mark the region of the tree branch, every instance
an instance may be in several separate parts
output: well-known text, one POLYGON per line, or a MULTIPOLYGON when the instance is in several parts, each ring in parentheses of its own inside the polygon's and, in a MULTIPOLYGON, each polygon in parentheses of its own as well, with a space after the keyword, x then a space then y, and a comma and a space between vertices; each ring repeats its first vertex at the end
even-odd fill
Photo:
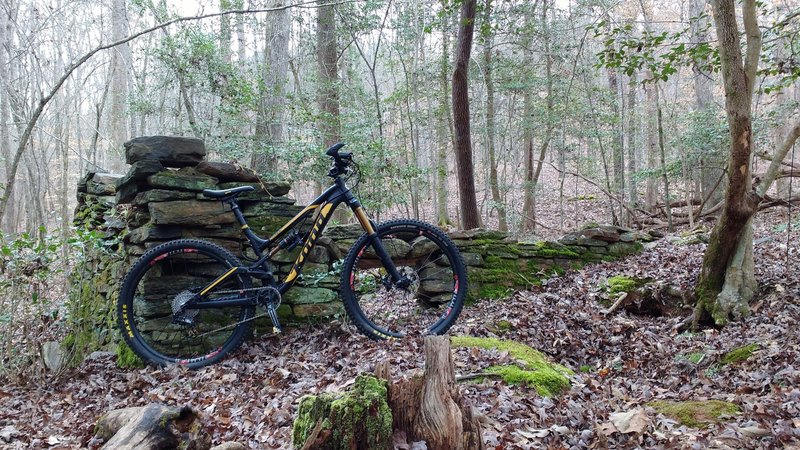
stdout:
POLYGON ((743 7, 743 19, 746 37, 746 55, 744 63, 744 69, 746 76, 748 96, 752 95, 754 85, 758 66, 759 58, 761 50, 762 38, 760 30, 758 26, 756 4, 756 0, 744 0, 743 7))
POLYGON ((764 197, 766 193, 776 178, 780 169, 781 163, 800 136, 800 117, 785 138, 782 144, 777 150, 763 179, 757 189, 756 192, 759 197, 764 197))

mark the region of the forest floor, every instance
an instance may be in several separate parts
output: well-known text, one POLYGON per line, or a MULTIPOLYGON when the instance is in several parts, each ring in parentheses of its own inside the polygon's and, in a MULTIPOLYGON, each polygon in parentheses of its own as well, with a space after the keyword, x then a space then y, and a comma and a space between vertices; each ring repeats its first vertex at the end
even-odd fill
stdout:
MULTIPOLYGON (((505 329, 500 337, 528 344, 575 371, 571 388, 562 395, 543 399, 535 390, 494 379, 461 384, 461 389, 482 414, 487 449, 569 448, 800 448, 800 239, 792 238, 787 268, 786 232, 779 229, 780 214, 759 214, 755 245, 757 274, 761 287, 750 318, 718 330, 709 329, 698 333, 678 333, 675 328, 682 318, 634 316, 622 311, 606 316, 600 301, 604 280, 615 275, 646 276, 688 289, 693 285, 701 263, 704 244, 687 245, 664 238, 639 255, 622 261, 593 265, 547 281, 541 288, 513 294, 510 298, 467 305, 451 335, 497 336, 490 330, 505 329), (647 406, 653 400, 697 400, 718 399, 735 403, 742 411, 706 428, 686 427, 647 406), (633 432, 622 434, 609 425, 613 413, 633 413, 639 421, 633 432), (746 344, 756 344, 756 351, 744 361, 724 366, 719 359, 726 352, 746 344), (497 327, 502 320, 511 326, 497 327)), ((258 337, 219 365, 195 371, 150 369, 117 369, 113 355, 98 355, 53 379, 0 384, 0 448, 97 448, 102 444, 91 436, 96 419, 107 410, 155 402, 193 406, 207 414, 214 442, 237 441, 257 449, 291 448, 291 425, 301 395, 345 389, 359 372, 372 372, 377 362, 390 360, 395 379, 423 368, 421 341, 373 342, 356 333, 347 324, 317 324, 288 330, 278 337, 258 337)), ((510 358, 502 352, 460 349, 454 352, 458 375, 472 374, 510 358)))

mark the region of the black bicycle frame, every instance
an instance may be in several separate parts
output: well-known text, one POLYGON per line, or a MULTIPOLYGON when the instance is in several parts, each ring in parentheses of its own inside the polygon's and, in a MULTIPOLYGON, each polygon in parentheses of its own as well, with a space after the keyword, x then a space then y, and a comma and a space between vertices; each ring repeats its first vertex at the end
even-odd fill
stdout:
POLYGON ((332 185, 266 240, 251 230, 234 196, 221 200, 230 206, 234 214, 258 259, 252 266, 240 267, 233 267, 205 287, 186 304, 185 308, 202 309, 251 305, 256 301, 252 298, 238 295, 209 300, 202 298, 209 292, 227 278, 239 274, 247 274, 264 273, 260 268, 272 257, 281 250, 289 246, 290 242, 281 239, 291 230, 314 212, 317 212, 316 218, 299 254, 285 279, 276 287, 282 295, 297 281, 307 258, 336 208, 342 203, 347 203, 364 230, 372 238, 370 243, 389 274, 396 283, 402 283, 402 278, 380 240, 376 238, 376 226, 368 217, 361 204, 346 185, 341 176, 336 176, 332 185), (263 252, 271 248, 268 253, 263 252))

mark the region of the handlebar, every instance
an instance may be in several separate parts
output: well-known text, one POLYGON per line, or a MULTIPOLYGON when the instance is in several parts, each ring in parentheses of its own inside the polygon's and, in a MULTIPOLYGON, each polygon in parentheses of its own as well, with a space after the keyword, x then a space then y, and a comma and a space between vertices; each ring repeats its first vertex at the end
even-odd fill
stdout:
POLYGON ((348 153, 340 153, 339 150, 347 144, 339 142, 333 145, 327 149, 325 153, 332 158, 334 163, 329 172, 328 176, 336 178, 335 177, 344 173, 352 161, 352 152, 348 153))
POLYGON ((352 153, 340 153, 339 150, 345 146, 345 143, 340 142, 333 145, 326 150, 326 154, 334 159, 334 161, 338 163, 341 160, 348 160, 348 161, 352 160, 352 153))

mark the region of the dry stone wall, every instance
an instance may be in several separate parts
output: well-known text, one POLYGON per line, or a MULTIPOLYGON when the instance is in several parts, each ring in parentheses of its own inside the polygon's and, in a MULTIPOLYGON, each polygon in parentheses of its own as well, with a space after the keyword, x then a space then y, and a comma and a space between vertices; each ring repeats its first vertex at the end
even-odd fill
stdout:
MULTIPOLYGON (((255 186, 256 191, 239 196, 241 208, 251 227, 262 236, 271 234, 302 209, 289 194, 289 183, 261 181, 251 170, 230 164, 204 161, 205 149, 202 140, 157 136, 137 138, 125 144, 129 171, 125 174, 88 173, 78 184, 78 205, 73 223, 84 234, 90 233, 97 240, 96 251, 90 252, 83 266, 72 274, 73 299, 97 309, 96 315, 113 326, 114 307, 123 276, 138 256, 154 246, 175 238, 197 238, 214 242, 240 257, 246 256, 246 242, 230 210, 219 201, 204 198, 202 189, 222 189, 243 185, 255 186)), ((588 263, 617 258, 641 251, 643 242, 654 239, 652 235, 617 227, 592 224, 584 229, 568 234, 557 242, 518 242, 502 232, 483 230, 458 231, 448 234, 461 251, 467 265, 470 299, 505 297, 513 290, 530 288, 545 278, 588 263)), ((337 315, 344 311, 338 298, 340 262, 362 231, 357 224, 328 228, 308 258, 301 279, 284 297, 278 314, 287 322, 337 315)), ((281 251, 273 259, 274 270, 280 275, 287 274, 300 249, 291 252, 281 251)), ((102 344, 107 332, 74 339, 88 346, 102 344)))

